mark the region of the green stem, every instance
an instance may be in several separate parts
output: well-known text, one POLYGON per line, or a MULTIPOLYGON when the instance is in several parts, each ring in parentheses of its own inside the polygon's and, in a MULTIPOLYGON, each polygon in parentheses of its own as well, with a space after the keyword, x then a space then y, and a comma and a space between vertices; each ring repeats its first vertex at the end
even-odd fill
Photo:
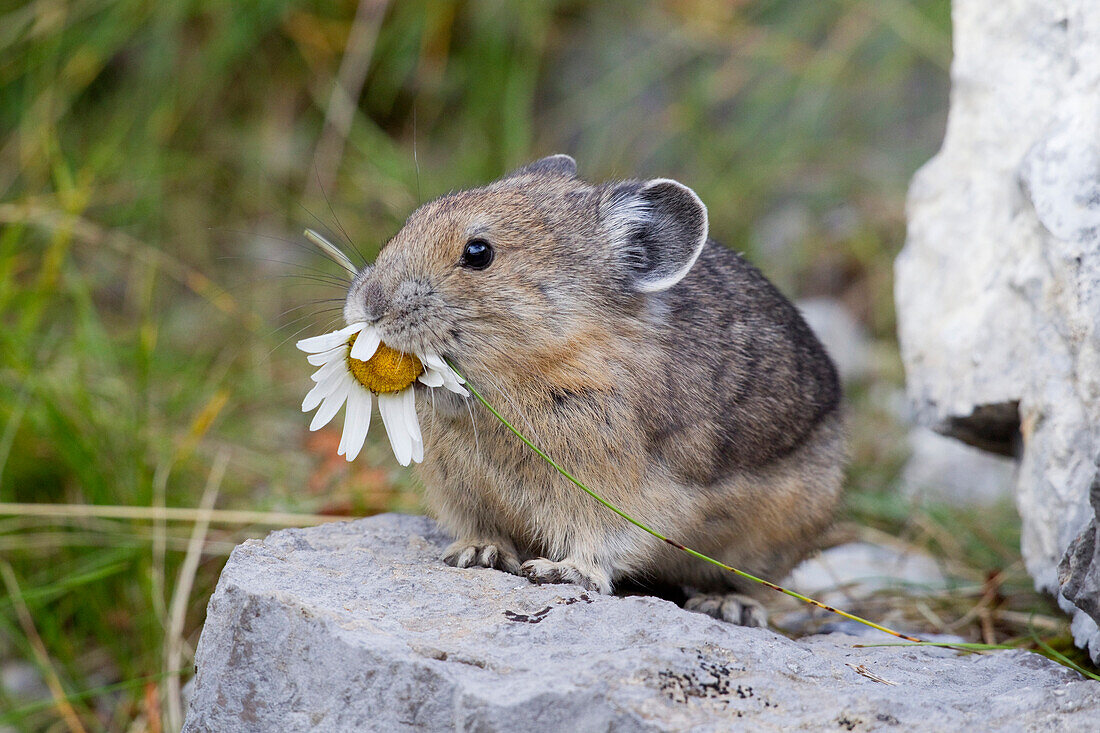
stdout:
MULTIPOLYGON (((465 385, 478 401, 526 445, 563 476, 602 505, 633 525, 668 544, 693 556, 749 580, 833 613, 902 639, 912 642, 921 643, 921 639, 903 634, 858 616, 836 608, 733 567, 708 556, 667 537, 631 516, 589 488, 556 462, 527 438, 507 420, 467 381, 465 385)), ((465 377, 448 361, 449 365, 460 377, 465 377)))

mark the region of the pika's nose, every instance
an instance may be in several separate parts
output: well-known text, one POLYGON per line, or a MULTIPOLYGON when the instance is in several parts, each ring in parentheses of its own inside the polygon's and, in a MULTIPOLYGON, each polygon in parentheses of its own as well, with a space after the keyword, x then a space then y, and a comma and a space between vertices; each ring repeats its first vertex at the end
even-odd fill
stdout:
POLYGON ((375 322, 381 319, 388 310, 390 305, 389 300, 383 287, 378 281, 371 281, 366 286, 363 292, 364 305, 368 321, 375 322))

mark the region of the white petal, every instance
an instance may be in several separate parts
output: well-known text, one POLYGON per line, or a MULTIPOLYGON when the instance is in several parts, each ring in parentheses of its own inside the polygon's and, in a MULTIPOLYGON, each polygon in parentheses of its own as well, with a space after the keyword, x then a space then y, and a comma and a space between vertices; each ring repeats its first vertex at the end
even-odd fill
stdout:
POLYGON ((376 329, 366 329, 360 333, 352 347, 350 354, 352 358, 364 361, 369 360, 375 353, 378 347, 381 342, 381 338, 376 329))
POLYGON ((371 393, 366 390, 362 390, 358 420, 355 426, 357 432, 350 437, 348 443, 348 449, 345 455, 349 462, 353 461, 359 454, 365 442, 370 423, 372 406, 371 393))
POLYGON ((436 370, 443 371, 449 368, 441 357, 433 352, 427 352, 419 357, 426 365, 436 370))
POLYGON ((465 379, 461 376, 446 363, 439 359, 441 366, 437 368, 444 380, 444 386, 449 390, 464 396, 468 396, 468 392, 461 385, 465 383, 465 379))
POLYGON ((348 371, 347 363, 344 360, 334 359, 317 370, 310 378, 315 382, 321 382, 326 380, 338 371, 348 371))
MULTIPOLYGON (((468 396, 468 391, 460 386, 466 381, 460 376, 450 367, 442 357, 434 352, 427 352, 419 357, 428 369, 437 373, 443 378, 443 385, 449 390, 464 396, 468 396)), ((433 383, 428 386, 438 386, 433 383)))
POLYGON ((302 408, 302 412, 309 412, 318 406, 322 401, 325 398, 334 391, 336 386, 343 379, 342 375, 347 373, 346 370, 338 370, 317 384, 308 392, 303 401, 302 408))
POLYGON ((415 406, 415 395, 413 389, 409 388, 403 391, 406 420, 412 442, 412 461, 418 463, 422 462, 424 454, 423 449, 423 441, 415 406))
POLYGON ((351 432, 351 427, 355 418, 355 411, 357 404, 355 390, 349 390, 346 401, 344 416, 344 424, 339 445, 337 451, 337 455, 343 455, 346 451, 346 446, 348 437, 351 432))
POLYGON ((408 432, 414 444, 419 442, 422 443, 422 437, 417 414, 415 407, 415 397, 413 388, 407 388, 399 394, 402 398, 405 417, 408 432))
POLYGON ((296 343, 296 347, 303 352, 317 353, 335 348, 343 342, 346 342, 353 333, 357 333, 365 328, 366 323, 361 322, 347 326, 337 331, 301 340, 296 343))
POLYGON ((440 371, 447 377, 448 377, 458 384, 465 384, 465 379, 461 376, 448 364, 444 363, 444 364, 440 371))
POLYGON ((349 393, 345 413, 344 428, 338 453, 345 456, 349 462, 354 460, 362 449, 368 431, 371 409, 371 399, 370 392, 361 388, 357 389, 353 388, 349 393))
POLYGON ((342 358, 346 355, 345 348, 345 343, 341 344, 329 350, 308 355, 307 360, 311 365, 318 366, 324 365, 337 358, 342 358))
POLYGON ((342 373, 341 378, 331 393, 327 396, 315 415, 309 427, 309 431, 315 431, 327 424, 336 414, 345 401, 350 390, 355 384, 350 375, 342 373))
POLYGON ((444 372, 444 385, 448 390, 465 397, 470 393, 463 387, 461 383, 457 381, 454 374, 448 375, 444 372))
POLYGON ((444 385, 444 376, 438 371, 428 367, 420 376, 417 380, 429 387, 436 388, 444 385))
POLYGON ((395 456, 401 465, 408 466, 412 457, 412 440, 405 423, 402 397, 398 394, 378 394, 379 409, 395 456))

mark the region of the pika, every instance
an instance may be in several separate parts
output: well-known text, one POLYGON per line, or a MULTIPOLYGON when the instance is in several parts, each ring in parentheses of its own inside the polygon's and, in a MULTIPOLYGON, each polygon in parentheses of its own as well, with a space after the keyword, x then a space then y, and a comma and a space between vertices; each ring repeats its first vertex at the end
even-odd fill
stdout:
MULTIPOLYGON (((840 498, 846 446, 841 390, 834 364, 796 309, 752 264, 708 237, 708 209, 691 189, 671 179, 591 184, 579 179, 573 158, 556 155, 536 161, 484 187, 453 193, 423 205, 354 279, 343 308, 347 322, 366 321, 379 329, 386 344, 409 353, 434 352, 445 356, 515 425, 576 477, 632 516, 693 548, 753 574, 778 580, 819 545, 840 498)), ((574 583, 606 594, 622 583, 683 589, 686 608, 742 625, 765 625, 767 613, 742 579, 687 555, 626 523, 566 481, 475 402, 418 385, 417 408, 427 449, 420 470, 427 506, 456 539, 442 558, 452 566, 496 568, 541 583, 574 583)))

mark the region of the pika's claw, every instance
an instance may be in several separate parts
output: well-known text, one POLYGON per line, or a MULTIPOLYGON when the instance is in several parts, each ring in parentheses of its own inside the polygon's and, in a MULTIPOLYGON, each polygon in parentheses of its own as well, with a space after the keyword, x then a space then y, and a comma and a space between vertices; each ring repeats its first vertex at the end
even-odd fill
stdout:
POLYGON ((520 564, 518 554, 508 543, 479 540, 460 540, 455 542, 446 549, 443 555, 444 562, 457 568, 481 567, 497 569, 514 574, 520 574, 520 564))
POLYGON ((742 594, 729 593, 727 594, 698 594, 688 599, 683 606, 687 610, 703 613, 716 619, 747 627, 767 627, 767 613, 763 605, 754 599, 742 594))
POLYGON ((520 573, 536 584, 557 583, 570 583, 579 585, 588 590, 607 594, 611 593, 612 587, 610 579, 607 574, 597 568, 583 569, 573 562, 567 560, 558 562, 552 561, 542 558, 538 558, 523 563, 520 573))

